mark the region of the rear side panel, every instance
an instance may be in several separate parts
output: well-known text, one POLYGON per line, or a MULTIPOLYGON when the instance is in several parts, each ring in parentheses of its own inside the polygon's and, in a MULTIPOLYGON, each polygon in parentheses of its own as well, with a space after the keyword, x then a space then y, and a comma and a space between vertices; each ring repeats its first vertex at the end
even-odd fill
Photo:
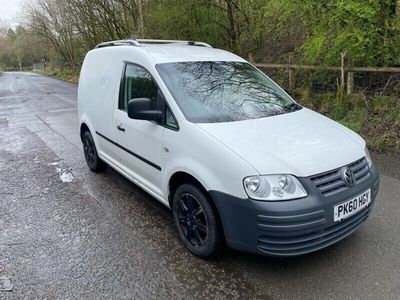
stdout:
POLYGON ((86 123, 91 131, 101 156, 105 152, 114 159, 117 159, 114 146, 97 137, 96 132, 100 132, 104 135, 111 137, 115 136, 114 115, 118 99, 119 89, 123 66, 123 63, 120 57, 107 49, 93 50, 88 53, 82 67, 78 92, 78 106, 80 123, 86 123))

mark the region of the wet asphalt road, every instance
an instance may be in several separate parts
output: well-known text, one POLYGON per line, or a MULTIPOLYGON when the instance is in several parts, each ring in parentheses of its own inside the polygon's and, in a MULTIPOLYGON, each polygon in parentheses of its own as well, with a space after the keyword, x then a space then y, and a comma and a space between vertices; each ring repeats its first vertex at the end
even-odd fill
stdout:
POLYGON ((327 249, 302 257, 283 259, 256 256, 227 249, 223 256, 216 260, 206 261, 196 258, 184 249, 176 233, 169 210, 111 169, 102 174, 90 173, 85 164, 78 133, 76 102, 77 86, 30 73, 4 73, 0 80, 0 299, 122 299, 126 298, 147 299, 400 299, 400 157, 380 155, 373 155, 381 173, 381 190, 373 214, 362 228, 345 240, 327 249))

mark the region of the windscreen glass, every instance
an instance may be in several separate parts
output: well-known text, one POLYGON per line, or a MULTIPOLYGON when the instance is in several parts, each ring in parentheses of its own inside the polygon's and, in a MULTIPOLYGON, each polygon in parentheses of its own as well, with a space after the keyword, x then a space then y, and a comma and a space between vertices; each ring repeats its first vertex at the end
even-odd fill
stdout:
POLYGON ((301 106, 294 102, 289 96, 264 74, 249 64, 242 62, 230 62, 203 61, 195 62, 164 63, 156 66, 157 70, 185 116, 190 122, 205 123, 228 122, 268 117, 295 111, 301 109, 301 106))

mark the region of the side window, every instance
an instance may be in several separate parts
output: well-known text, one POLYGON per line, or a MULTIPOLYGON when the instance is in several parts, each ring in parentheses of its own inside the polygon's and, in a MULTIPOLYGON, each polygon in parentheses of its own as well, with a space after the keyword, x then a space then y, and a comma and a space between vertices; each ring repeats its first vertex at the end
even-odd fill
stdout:
POLYGON ((178 125, 168 106, 166 106, 165 115, 165 125, 170 128, 174 129, 178 129, 178 125))
POLYGON ((119 109, 122 110, 127 111, 127 106, 129 101, 135 98, 148 98, 152 100, 153 106, 156 109, 157 105, 158 86, 154 81, 151 75, 147 70, 142 67, 136 65, 128 64, 126 66, 120 93, 119 105, 119 109))

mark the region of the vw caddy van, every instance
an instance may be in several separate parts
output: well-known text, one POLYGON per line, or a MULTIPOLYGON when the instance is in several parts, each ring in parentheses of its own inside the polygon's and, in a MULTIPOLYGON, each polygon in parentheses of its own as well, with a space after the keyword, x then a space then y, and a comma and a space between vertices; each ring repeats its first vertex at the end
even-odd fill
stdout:
POLYGON ((187 248, 196 255, 204 258, 215 255, 225 243, 235 249, 273 256, 296 256, 322 249, 347 237, 361 226, 370 214, 379 189, 379 176, 367 150, 365 141, 355 133, 339 124, 298 104, 281 88, 262 72, 245 60, 229 52, 213 48, 202 42, 151 40, 122 40, 101 43, 87 54, 83 64, 79 83, 78 102, 81 140, 88 167, 97 173, 109 165, 171 209, 179 237, 187 248))

